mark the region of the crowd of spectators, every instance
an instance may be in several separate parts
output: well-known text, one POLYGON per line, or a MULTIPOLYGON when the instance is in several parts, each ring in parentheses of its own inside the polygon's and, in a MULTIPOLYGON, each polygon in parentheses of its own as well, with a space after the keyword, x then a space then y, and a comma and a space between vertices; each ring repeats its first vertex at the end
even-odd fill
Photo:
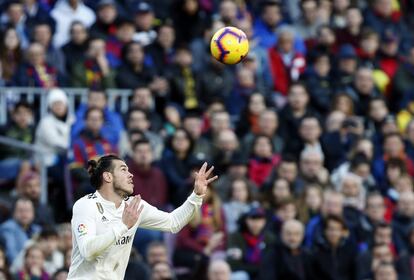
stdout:
POLYGON ((209 189, 199 214, 177 236, 139 228, 125 279, 231 279, 408 280, 414 278, 414 2, 406 0, 151 0, 8 0, 0 2, 0 85, 6 87, 33 87, 45 89, 48 112, 44 116, 38 109, 40 100, 10 99, 9 122, 0 127, 0 135, 37 146, 43 152, 33 154, 12 146, 0 145, 0 279, 66 279, 71 255, 71 209, 74 200, 93 191, 85 169, 86 160, 112 152, 125 159, 134 178, 134 192, 159 209, 168 211, 182 204, 192 190, 194 173, 205 160, 214 166, 219 178, 209 189), (228 66, 214 60, 209 52, 210 37, 222 26, 235 26, 243 30, 249 39, 250 53, 237 66, 228 66), (131 90, 128 113, 122 114, 117 101, 108 98, 107 89, 131 90), (70 111, 68 94, 62 88, 88 88, 88 95, 70 111), (47 203, 42 198, 39 158, 47 165, 47 203))

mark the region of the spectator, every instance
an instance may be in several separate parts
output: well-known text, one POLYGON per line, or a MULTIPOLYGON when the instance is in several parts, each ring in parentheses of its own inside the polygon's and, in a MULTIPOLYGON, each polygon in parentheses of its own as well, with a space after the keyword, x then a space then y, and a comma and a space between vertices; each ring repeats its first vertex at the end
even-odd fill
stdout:
POLYGON ((289 220, 284 223, 281 233, 281 244, 268 248, 261 265, 260 266, 260 275, 259 279, 263 280, 268 279, 312 279, 311 256, 307 250, 300 247, 304 236, 304 227, 302 223, 296 220, 289 220))
POLYGON ((56 48, 52 45, 52 39, 53 31, 51 26, 47 23, 38 23, 33 26, 33 32, 32 36, 33 41, 42 45, 46 52, 46 63, 56 68, 58 72, 64 75, 65 73, 65 57, 60 49, 56 48))
POLYGON ((247 213, 241 218, 239 230, 229 236, 227 251, 229 264, 234 272, 241 271, 248 273, 250 278, 254 279, 258 276, 259 270, 259 265, 262 261, 264 252, 264 248, 270 247, 275 243, 275 238, 271 233, 264 231, 266 220, 265 210, 259 206, 252 205, 247 213))
POLYGON ((320 210, 321 210, 323 190, 319 185, 313 184, 307 186, 304 191, 301 198, 298 202, 298 216, 300 221, 306 225, 311 219, 320 214, 320 210))
POLYGON ((55 27, 55 23, 54 19, 50 16, 49 9, 45 3, 40 2, 33 0, 24 0, 23 2, 25 15, 26 19, 25 20, 26 29, 28 34, 32 34, 34 26, 39 23, 46 23, 51 27, 52 33, 54 33, 55 27))
POLYGON ((88 29, 95 21, 96 17, 94 12, 88 7, 84 4, 82 0, 58 0, 53 9, 51 13, 52 18, 56 21, 56 31, 54 37, 54 43, 55 47, 61 47, 69 41, 69 32, 71 24, 75 21, 79 21, 83 23, 88 29))
POLYGON ((196 111, 190 112, 186 113, 183 119, 183 128, 188 131, 194 143, 194 145, 192 153, 196 158, 201 159, 211 160, 213 149, 212 143, 202 136, 202 120, 200 115, 196 111))
POLYGON ((66 280, 68 275, 68 270, 64 268, 57 270, 54 274, 53 273, 52 280, 66 280))
POLYGON ((393 256, 390 247, 385 244, 375 244, 369 254, 362 255, 357 259, 358 263, 358 279, 362 279, 371 278, 374 274, 380 264, 384 262, 389 263, 394 263, 393 256))
POLYGON ((157 280, 170 279, 174 280, 175 278, 173 270, 171 266, 168 262, 158 262, 154 264, 153 264, 152 268, 151 279, 153 280, 157 280))
POLYGON ((126 44, 131 43, 135 31, 134 22, 128 19, 118 19, 116 25, 116 30, 115 34, 109 36, 106 40, 106 55, 108 58, 109 64, 111 68, 115 68, 121 65, 122 61, 121 55, 122 49, 126 44))
POLYGON ((347 44, 351 45, 354 48, 359 48, 359 44, 361 37, 360 38, 362 28, 363 18, 361 14, 361 10, 355 6, 350 6, 346 9, 345 20, 345 26, 336 30, 337 45, 341 46, 347 44))
POLYGON ((50 89, 57 87, 63 84, 63 80, 57 69, 52 65, 48 64, 46 60, 46 50, 41 44, 37 43, 31 43, 26 52, 27 58, 27 62, 23 63, 19 66, 14 74, 12 85, 17 86, 24 87, 24 86, 45 88, 50 89))
POLYGON ((0 64, 2 69, 2 73, 1 77, 4 81, 4 85, 9 85, 12 81, 13 75, 17 69, 17 68, 23 59, 23 54, 21 44, 21 40, 20 40, 16 29, 9 27, 2 32, 2 39, 0 42, 0 64))
MULTIPOLYGON (((335 79, 334 80, 334 87, 338 89, 343 90, 348 87, 351 86, 354 80, 354 75, 357 68, 358 58, 355 49, 356 48, 349 44, 344 44, 339 48, 338 55, 337 68, 334 74, 335 79)), ((346 113, 348 112, 343 112, 346 113)))
POLYGON ((230 280, 232 275, 230 266, 229 265, 226 261, 222 260, 214 260, 213 262, 212 260, 208 266, 208 280, 230 280))
POLYGON ((380 263, 374 272, 374 276, 376 280, 395 280, 399 279, 399 277, 393 264, 391 263, 380 263))
POLYGON ((73 66, 71 78, 71 87, 85 87, 97 89, 115 88, 115 75, 113 71, 110 67, 109 62, 105 54, 105 41, 101 39, 97 38, 90 38, 88 44, 88 48, 84 60, 78 62, 73 66))
POLYGON ((414 83, 412 79, 412 73, 410 70, 414 63, 414 47, 411 47, 407 52, 407 57, 398 67, 394 77, 393 84, 393 92, 395 96, 393 98, 395 103, 399 109, 400 102, 405 100, 413 92, 414 88, 414 83))
POLYGON ((22 49, 26 49, 29 44, 29 34, 26 28, 26 23, 23 3, 19 1, 9 1, 5 6, 4 14, 2 14, 2 18, 1 23, 3 27, 8 26, 14 28, 17 32, 22 49))
POLYGON ((305 41, 316 37, 318 28, 321 23, 318 14, 317 9, 318 11, 318 5, 317 1, 311 0, 301 1, 300 6, 302 15, 296 22, 294 27, 297 32, 301 38, 305 40, 305 41))
POLYGON ((281 203, 287 199, 289 199, 293 197, 292 192, 290 188, 289 183, 286 179, 285 179, 281 177, 274 179, 270 187, 264 190, 263 189, 261 193, 263 196, 263 200, 262 204, 267 208, 270 209, 274 209, 281 203))
POLYGON ((134 10, 134 20, 136 29, 136 33, 134 35, 133 40, 143 46, 146 46, 152 43, 157 38, 157 33, 154 29, 153 22, 154 24, 154 14, 152 6, 147 2, 142 2, 138 3, 134 10))
POLYGON ((92 37, 98 37, 107 40, 110 36, 114 36, 116 31, 116 21, 118 17, 118 13, 115 1, 111 0, 101 0, 97 1, 96 14, 96 21, 90 28, 90 32, 92 37))
POLYGON ((404 248, 408 248, 408 241, 406 237, 409 231, 410 225, 413 221, 414 217, 414 194, 411 190, 411 192, 405 192, 401 194, 397 204, 397 207, 394 213, 392 221, 392 226, 395 236, 396 244, 398 252, 404 248))
MULTIPOLYGON (((14 139, 14 140, 23 142, 30 145, 34 139, 33 118, 32 105, 24 101, 20 101, 14 106, 9 123, 0 128, 0 135, 14 139)), ((1 178, 8 180, 15 179, 18 175, 25 161, 30 160, 30 154, 26 151, 16 148, 9 147, 5 145, 0 145, 0 159, 1 178)))
POLYGON ((41 227, 33 222, 35 213, 33 204, 31 200, 27 198, 18 198, 14 203, 12 213, 12 218, 3 223, 0 227, 0 231, 1 241, 6 250, 6 256, 9 263, 12 263, 15 258, 24 247, 27 241, 34 235, 41 231, 41 227))
POLYGON ((104 91, 95 89, 91 89, 88 94, 87 104, 79 104, 78 108, 76 112, 76 121, 72 127, 71 132, 71 138, 72 140, 79 135, 86 125, 85 118, 87 110, 91 108, 97 108, 103 111, 104 115, 104 123, 102 127, 100 132, 105 138, 109 140, 112 145, 117 146, 119 143, 121 135, 124 129, 124 125, 121 117, 118 113, 113 110, 109 109, 108 104, 108 97, 104 91))
POLYGON ((146 254, 146 263, 151 267, 155 264, 159 262, 168 262, 168 249, 164 243, 158 241, 154 241, 149 244, 148 243, 146 254))
POLYGON ((350 241, 349 236, 348 229, 343 219, 336 216, 328 215, 325 219, 323 229, 324 230, 322 239, 318 240, 312 252, 312 267, 314 275, 316 275, 325 279, 356 279, 356 262, 355 258, 357 253, 356 249, 350 241))
POLYGON ((231 183, 229 190, 228 195, 224 201, 223 207, 226 223, 226 229, 227 233, 231 234, 237 231, 239 228, 238 222, 240 217, 249 210, 249 207, 252 202, 254 198, 254 193, 249 187, 248 181, 244 179, 234 179, 231 183))
POLYGON ((134 89, 132 98, 130 104, 130 108, 137 108, 145 111, 146 112, 151 125, 150 130, 156 132, 160 131, 162 124, 162 120, 157 112, 158 106, 163 102, 156 102, 158 99, 148 87, 139 87, 134 89))
MULTIPOLYGON (((236 114, 241 116, 236 118, 238 121, 236 130, 237 134, 243 136, 247 134, 247 132, 252 131, 257 133, 259 130, 259 119, 261 114, 265 111, 267 107, 264 95, 260 93, 256 92, 252 92, 248 97, 247 101, 242 111, 241 111, 236 114)), ((245 81, 250 78, 244 77, 245 81)), ((250 77, 253 79, 253 76, 250 77)))
POLYGON ((88 47, 87 42, 89 36, 88 31, 86 27, 82 22, 78 21, 74 21, 71 25, 70 30, 70 40, 62 47, 62 51, 65 57, 66 64, 65 65, 65 71, 69 77, 73 75, 73 68, 77 62, 85 60, 85 56, 88 47))
POLYGON ((329 173, 327 169, 323 165, 324 157, 321 151, 310 149, 304 149, 300 156, 299 169, 299 174, 298 183, 296 187, 298 192, 302 192, 305 186, 311 183, 315 183, 325 187, 329 182, 329 173))
POLYGON ((33 245, 27 249, 24 258, 24 264, 23 269, 16 273, 16 279, 21 280, 38 278, 39 279, 49 279, 49 275, 44 268, 44 257, 43 253, 41 249, 38 245, 33 245))
POLYGON ((216 167, 216 174, 222 174, 226 172, 228 168, 231 161, 232 156, 236 153, 238 153, 239 147, 239 142, 236 134, 232 130, 228 129, 229 130, 224 130, 219 132, 217 138, 213 143, 215 146, 213 161, 216 167))

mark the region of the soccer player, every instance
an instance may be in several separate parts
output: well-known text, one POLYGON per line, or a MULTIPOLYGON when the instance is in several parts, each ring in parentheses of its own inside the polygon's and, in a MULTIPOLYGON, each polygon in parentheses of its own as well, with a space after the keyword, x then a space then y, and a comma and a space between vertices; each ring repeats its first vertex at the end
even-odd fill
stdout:
POLYGON ((182 205, 170 213, 161 211, 142 200, 140 196, 129 197, 133 192, 133 175, 128 171, 128 167, 123 160, 113 155, 106 155, 96 161, 91 159, 88 163, 91 185, 98 190, 79 199, 73 206, 72 228, 73 238, 73 250, 68 279, 73 280, 107 279, 112 280, 123 279, 128 262, 135 233, 138 227, 172 232, 176 233, 185 226, 199 209, 202 203, 202 198, 206 192, 207 186, 217 178, 217 176, 211 177, 213 166, 207 170, 206 162, 195 175, 194 191, 182 205))

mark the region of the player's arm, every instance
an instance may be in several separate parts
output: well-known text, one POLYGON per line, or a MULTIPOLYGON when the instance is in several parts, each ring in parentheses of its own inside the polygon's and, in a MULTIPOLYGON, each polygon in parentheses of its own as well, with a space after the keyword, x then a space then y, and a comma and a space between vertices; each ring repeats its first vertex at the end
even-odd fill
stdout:
POLYGON ((199 209, 202 203, 202 199, 205 194, 209 184, 219 177, 216 176, 209 178, 214 168, 212 166, 207 172, 207 165, 205 162, 196 175, 194 186, 194 191, 181 206, 174 210, 173 212, 169 213, 162 211, 146 203, 142 215, 142 219, 140 223, 140 227, 165 231, 176 233, 182 229, 192 218, 199 209))
POLYGON ((93 203, 88 203, 87 201, 83 201, 74 205, 73 210, 73 215, 72 224, 73 230, 81 256, 89 261, 94 259, 101 254, 132 227, 136 222, 143 208, 138 209, 139 199, 135 197, 130 204, 125 207, 122 219, 122 223, 121 221, 111 225, 112 227, 106 232, 102 234, 96 234, 95 213, 96 209, 93 207, 93 203))

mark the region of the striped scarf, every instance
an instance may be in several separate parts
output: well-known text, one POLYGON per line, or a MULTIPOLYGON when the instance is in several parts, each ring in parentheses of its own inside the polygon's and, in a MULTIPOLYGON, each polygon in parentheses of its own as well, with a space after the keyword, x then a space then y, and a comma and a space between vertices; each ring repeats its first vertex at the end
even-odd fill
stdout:
POLYGON ((256 264, 260 263, 261 259, 261 249, 264 238, 264 235, 262 234, 255 236, 250 233, 246 232, 245 231, 242 235, 247 244, 247 249, 245 257, 245 261, 248 263, 252 264, 256 264))

